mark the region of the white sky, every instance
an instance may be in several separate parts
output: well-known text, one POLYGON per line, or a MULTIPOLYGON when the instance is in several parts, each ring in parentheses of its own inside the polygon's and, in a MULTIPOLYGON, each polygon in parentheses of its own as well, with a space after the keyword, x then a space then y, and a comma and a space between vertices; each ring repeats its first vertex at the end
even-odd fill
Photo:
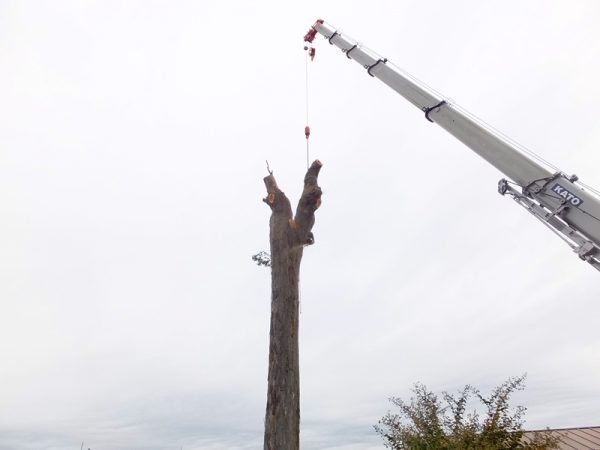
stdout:
MULTIPOLYGON (((248 449, 261 448, 266 391, 270 289, 268 269, 254 266, 249 256, 268 247, 268 208, 261 202, 267 158, 281 187, 296 204, 305 166, 305 60, 302 37, 317 17, 322 17, 561 168, 600 189, 600 58, 600 3, 593 1, 328 1, 281 2, 107 1, 0 1, 0 449, 74 449, 82 444, 93 449, 248 449)), ((510 376, 528 372, 528 388, 515 400, 528 407, 527 428, 600 425, 599 275, 524 210, 495 192, 500 173, 425 118, 422 114, 319 37, 316 58, 310 67, 311 157, 324 161, 320 179, 324 194, 314 230, 317 243, 305 251, 302 272, 301 356, 302 446, 306 449, 358 450, 383 447, 371 427, 389 409, 388 396, 406 396, 417 380, 436 390, 455 390, 468 382, 486 390, 510 376)))

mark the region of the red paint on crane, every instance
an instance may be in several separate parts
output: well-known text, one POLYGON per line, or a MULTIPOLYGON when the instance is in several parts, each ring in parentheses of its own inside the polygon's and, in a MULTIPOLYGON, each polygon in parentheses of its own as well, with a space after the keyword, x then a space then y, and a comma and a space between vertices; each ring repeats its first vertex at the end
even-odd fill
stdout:
POLYGON ((318 19, 311 27, 304 37, 304 41, 312 43, 317 33, 317 28, 316 28, 319 24, 323 24, 324 22, 322 19, 318 19))

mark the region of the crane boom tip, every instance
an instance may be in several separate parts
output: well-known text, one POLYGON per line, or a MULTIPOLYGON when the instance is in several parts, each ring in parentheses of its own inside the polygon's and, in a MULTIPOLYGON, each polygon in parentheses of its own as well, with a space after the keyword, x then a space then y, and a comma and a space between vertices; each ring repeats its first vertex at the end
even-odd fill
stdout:
POLYGON ((320 24, 324 23, 324 20, 320 19, 319 19, 315 21, 315 22, 310 28, 304 37, 304 41, 307 42, 312 43, 317 33, 317 29, 316 27, 320 24))

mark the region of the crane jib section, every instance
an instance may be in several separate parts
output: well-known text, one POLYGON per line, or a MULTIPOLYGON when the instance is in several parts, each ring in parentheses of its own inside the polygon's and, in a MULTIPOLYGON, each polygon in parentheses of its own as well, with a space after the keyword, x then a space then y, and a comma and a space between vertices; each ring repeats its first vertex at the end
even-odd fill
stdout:
POLYGON ((509 195, 567 242, 579 256, 600 271, 600 199, 576 184, 576 177, 569 177, 561 172, 555 172, 547 165, 532 158, 499 133, 389 61, 323 21, 318 19, 304 38, 311 43, 318 32, 331 44, 341 49, 348 57, 362 66, 369 75, 383 82, 424 113, 426 119, 437 124, 499 170, 515 184, 521 187, 520 191, 501 182, 500 193, 509 195))

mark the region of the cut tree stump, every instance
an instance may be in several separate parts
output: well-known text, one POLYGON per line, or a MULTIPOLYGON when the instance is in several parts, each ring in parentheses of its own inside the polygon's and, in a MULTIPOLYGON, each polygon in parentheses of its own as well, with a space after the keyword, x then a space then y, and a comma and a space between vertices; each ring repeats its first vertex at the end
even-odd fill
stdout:
POLYGON ((308 169, 304 179, 304 189, 293 218, 290 201, 279 188, 272 173, 264 178, 268 196, 263 200, 269 205, 272 212, 270 220, 271 282, 272 291, 267 402, 265 421, 264 450, 299 450, 299 425, 300 421, 298 332, 299 324, 299 271, 304 247, 314 242, 312 230, 315 220, 314 213, 320 206, 322 192, 317 182, 319 172, 322 166, 321 162, 316 159, 308 169))

